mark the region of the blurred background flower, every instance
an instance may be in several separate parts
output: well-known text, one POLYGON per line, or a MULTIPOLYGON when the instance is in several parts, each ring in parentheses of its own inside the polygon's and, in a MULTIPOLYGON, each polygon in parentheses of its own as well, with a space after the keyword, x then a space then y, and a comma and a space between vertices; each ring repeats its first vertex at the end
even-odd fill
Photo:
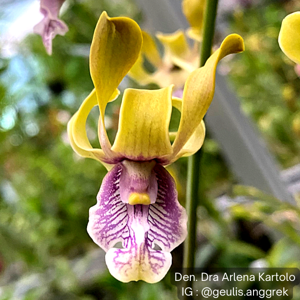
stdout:
POLYGON ((60 9, 65 0, 40 0, 40 11, 43 16, 43 19, 39 23, 35 25, 33 29, 35 33, 41 35, 46 51, 50 56, 52 53, 52 39, 54 39, 57 34, 64 35, 68 30, 67 25, 61 20, 58 17, 60 9))

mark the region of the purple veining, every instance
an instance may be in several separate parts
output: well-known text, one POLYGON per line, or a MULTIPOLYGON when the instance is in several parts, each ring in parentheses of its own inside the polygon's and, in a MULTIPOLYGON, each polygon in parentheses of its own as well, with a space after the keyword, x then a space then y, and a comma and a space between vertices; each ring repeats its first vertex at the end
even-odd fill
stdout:
MULTIPOLYGON (((180 205, 177 199, 177 193, 174 180, 168 172, 159 164, 154 164, 152 171, 157 184, 157 198, 155 203, 148 205, 130 205, 123 202, 120 193, 121 179, 128 169, 128 163, 126 168, 124 162, 116 165, 105 177, 97 197, 97 204, 90 209, 90 217, 88 227, 88 232, 95 242, 107 252, 106 257, 106 263, 112 275, 118 279, 124 282, 135 280, 144 280, 148 282, 156 282, 162 279, 170 268, 172 259, 170 252, 176 247, 185 239, 187 232, 186 228, 187 218, 185 211, 180 205), (123 249, 112 248, 117 242, 122 242, 123 249), (159 246, 162 250, 154 250, 155 245, 159 246)), ((152 174, 149 178, 153 180, 152 174)))
POLYGON ((119 184, 122 168, 122 164, 118 164, 110 171, 109 171, 103 180, 100 190, 97 197, 98 200, 96 205, 90 208, 90 217, 87 230, 90 235, 97 244, 106 251, 107 251, 117 243, 122 242, 125 237, 129 235, 128 225, 127 227, 128 219, 127 207, 120 199, 119 184))

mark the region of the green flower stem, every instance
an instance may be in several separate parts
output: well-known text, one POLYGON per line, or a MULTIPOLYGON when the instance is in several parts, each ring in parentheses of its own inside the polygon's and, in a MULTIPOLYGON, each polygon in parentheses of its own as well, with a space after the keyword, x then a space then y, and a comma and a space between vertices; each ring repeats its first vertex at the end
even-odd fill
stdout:
MULTIPOLYGON (((197 218, 197 208, 199 200, 201 201, 199 196, 200 174, 200 167, 202 152, 198 151, 195 155, 191 156, 188 161, 187 190, 186 206, 188 217, 188 235, 184 245, 184 255, 183 268, 194 268, 195 260, 196 240, 197 218)), ((203 38, 200 56, 200 67, 204 65, 206 61, 210 56, 214 37, 215 23, 217 11, 218 0, 207 0, 206 5, 204 18, 203 25, 203 38)))
POLYGON ((203 23, 203 39, 200 54, 200 67, 201 67, 205 64, 206 60, 210 57, 212 48, 214 35, 215 27, 215 23, 217 12, 218 0, 206 0, 206 5, 204 18, 203 23))

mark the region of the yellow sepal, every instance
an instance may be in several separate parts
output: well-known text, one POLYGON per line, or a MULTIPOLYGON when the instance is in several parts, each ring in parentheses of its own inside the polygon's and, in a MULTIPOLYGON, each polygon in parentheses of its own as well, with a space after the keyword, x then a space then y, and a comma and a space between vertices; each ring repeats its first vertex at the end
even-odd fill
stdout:
POLYGON ((147 32, 143 31, 142 32, 143 39, 142 52, 153 65, 157 68, 158 68, 161 66, 162 62, 158 49, 155 42, 151 36, 147 32))
POLYGON ((164 34, 160 33, 156 34, 156 35, 159 40, 164 46, 166 51, 165 55, 170 55, 171 61, 173 57, 175 57, 183 59, 188 59, 190 55, 190 49, 183 31, 179 30, 171 34, 164 34))
POLYGON ((103 12, 98 21, 93 37, 90 53, 90 70, 92 79, 96 90, 100 112, 104 115, 105 108, 107 103, 125 75, 126 75, 137 59, 142 45, 142 34, 138 24, 134 21, 126 17, 110 18, 107 16, 106 12, 103 12))
POLYGON ((285 54, 292 60, 296 63, 300 65, 300 12, 296 12, 291 14, 290 14, 283 19, 282 24, 279 35, 279 39, 278 39, 280 47, 285 54))
POLYGON ((205 7, 206 0, 183 0, 182 4, 182 8, 183 12, 189 23, 191 27, 187 32, 190 38, 192 38, 196 40, 196 41, 200 41, 201 39, 203 23, 203 18, 205 7))

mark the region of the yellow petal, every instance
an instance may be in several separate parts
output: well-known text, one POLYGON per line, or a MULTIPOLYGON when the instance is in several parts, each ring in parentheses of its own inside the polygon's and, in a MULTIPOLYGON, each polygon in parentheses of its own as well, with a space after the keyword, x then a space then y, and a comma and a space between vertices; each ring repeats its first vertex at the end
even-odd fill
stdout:
POLYGON ((296 12, 287 16, 283 19, 282 24, 279 35, 279 43, 280 47, 285 54, 292 60, 296 63, 300 65, 300 12, 296 12))
POLYGON ((106 106, 112 95, 117 88, 123 78, 134 64, 138 57, 142 44, 142 34, 140 29, 136 22, 126 17, 110 18, 103 12, 100 17, 95 30, 91 46, 90 57, 90 70, 92 79, 96 90, 98 104, 100 110, 99 133, 100 144, 106 153, 112 156, 113 154, 110 150, 110 143, 104 125, 104 115, 106 106))
POLYGON ((215 86, 215 78, 216 68, 219 61, 228 54, 240 52, 244 50, 244 45, 243 40, 238 34, 233 34, 226 37, 218 50, 209 58, 204 66, 192 72, 188 78, 185 85, 183 95, 182 112, 179 126, 178 133, 172 146, 174 151, 173 156, 176 156, 179 152, 189 140, 201 122, 213 98, 215 86))
POLYGON ((183 30, 179 30, 174 33, 170 34, 165 34, 159 33, 156 35, 157 37, 164 46, 166 51, 165 55, 171 55, 171 60, 174 55, 174 57, 178 57, 183 59, 187 59, 190 55, 190 49, 186 39, 183 30))
POLYGON ((155 42, 153 39, 147 32, 143 31, 142 30, 143 39, 142 52, 153 65, 157 68, 159 68, 162 63, 162 61, 158 50, 155 42))
POLYGON ((202 120, 193 133, 189 139, 182 148, 176 156, 175 155, 174 161, 183 156, 190 156, 197 152, 201 147, 203 144, 205 137, 205 124, 203 120, 202 120))
POLYGON ((68 133, 71 145, 75 152, 81 156, 95 159, 101 162, 105 159, 105 153, 100 149, 94 149, 91 145, 88 139, 86 131, 86 124, 87 118, 90 112, 95 105, 97 105, 97 99, 95 89, 90 94, 84 101, 77 112, 72 117, 68 124, 68 133))
POLYGON ((203 18, 205 7, 206 0, 183 0, 182 5, 182 9, 185 16, 190 24, 191 27, 188 32, 190 37, 199 41, 202 32, 203 18))
MULTIPOLYGON (((203 144, 205 137, 205 125, 203 120, 202 120, 193 133, 189 139, 184 145, 177 155, 174 156, 171 161, 167 163, 171 163, 179 158, 183 156, 188 156, 192 155, 198 151, 201 147, 203 144)), ((181 112, 182 108, 182 100, 178 98, 174 97, 172 99, 172 105, 181 112)), ((174 140, 176 137, 178 132, 170 132, 169 134, 170 140, 174 140)))
POLYGON ((197 42, 202 42, 202 30, 200 30, 193 28, 188 28, 186 31, 186 35, 191 39, 197 42))
MULTIPOLYGON (((86 124, 87 118, 89 114, 93 107, 97 105, 97 98, 95 88, 83 102, 78 111, 72 117, 68 124, 68 133, 71 145, 74 151, 79 155, 83 157, 92 158, 99 161, 108 169, 110 168, 105 162, 109 163, 111 158, 106 155, 102 149, 96 149, 92 147, 88 139, 86 129, 86 124)), ((110 101, 112 101, 119 95, 119 91, 115 90, 110 101)))
POLYGON ((120 112, 119 127, 115 141, 112 150, 115 152, 133 160, 149 160, 172 153, 172 149, 168 135, 168 130, 172 107, 172 86, 157 90, 141 90, 129 89, 125 90, 120 112))

